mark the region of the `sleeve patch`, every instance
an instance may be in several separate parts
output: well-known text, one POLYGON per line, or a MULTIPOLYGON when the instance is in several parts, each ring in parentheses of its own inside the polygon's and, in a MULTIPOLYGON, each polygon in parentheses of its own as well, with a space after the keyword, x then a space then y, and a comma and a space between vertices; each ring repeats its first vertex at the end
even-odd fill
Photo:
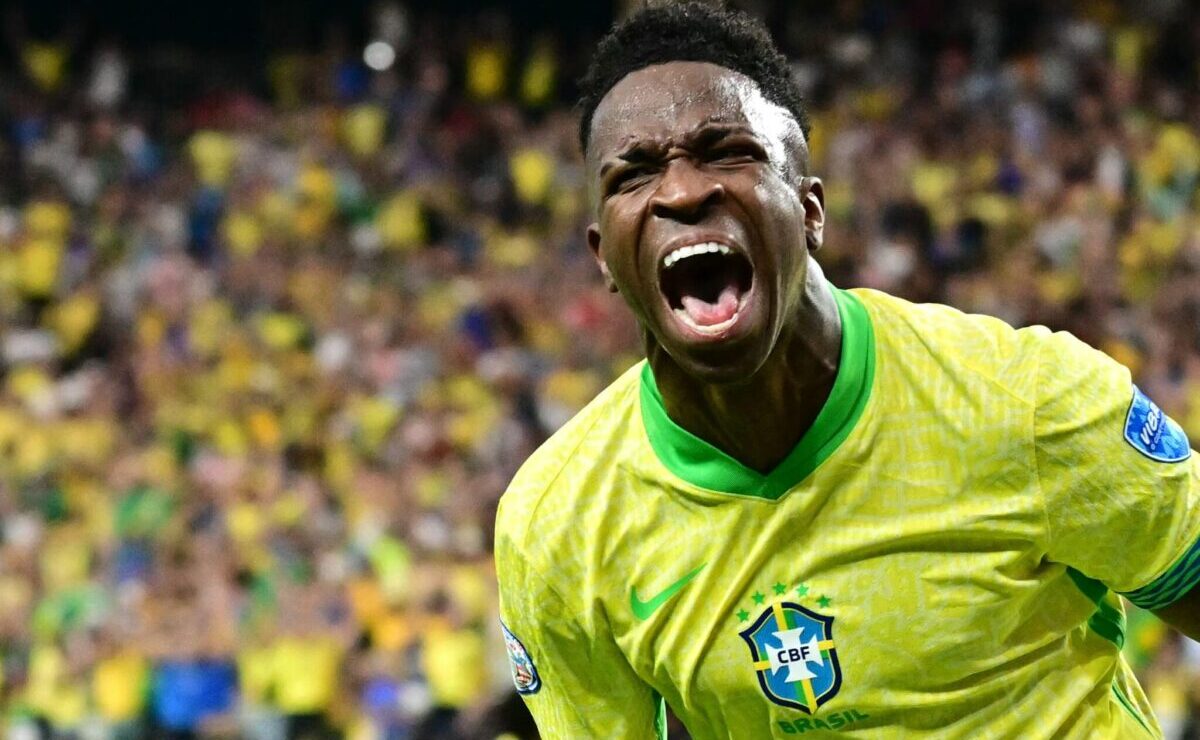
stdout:
POLYGON ((1124 438, 1136 450, 1153 460, 1166 463, 1174 463, 1186 460, 1191 455, 1190 445, 1185 433, 1179 425, 1163 413, 1160 408, 1139 389, 1133 386, 1133 397, 1125 423, 1124 438))
POLYGON ((540 689, 542 684, 539 675, 531 657, 519 639, 501 622, 501 626, 509 659, 512 676, 516 690, 519 694, 528 695, 537 693, 540 689))

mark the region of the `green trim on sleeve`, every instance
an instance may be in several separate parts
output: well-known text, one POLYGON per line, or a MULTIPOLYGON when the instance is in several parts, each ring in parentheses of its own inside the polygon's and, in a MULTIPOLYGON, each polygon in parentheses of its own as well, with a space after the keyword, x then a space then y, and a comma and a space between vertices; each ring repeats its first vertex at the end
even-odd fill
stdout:
POLYGON ((1156 610, 1169 606, 1179 600, 1200 582, 1200 539, 1198 539, 1167 571, 1152 582, 1136 590, 1122 594, 1130 601, 1143 609, 1156 610))
POLYGON ((653 694, 658 704, 658 708, 655 714, 655 733, 657 740, 667 740, 668 736, 667 717, 667 706, 664 699, 656 690, 653 694))
POLYGON ((1155 734, 1137 709, 1127 697, 1123 693, 1118 684, 1116 677, 1114 677, 1112 685, 1112 690, 1121 706, 1136 720, 1143 729, 1153 737, 1160 737, 1155 734))
POLYGON ((1097 606, 1096 611, 1092 614, 1087 623, 1090 629, 1102 637, 1114 643, 1118 649, 1123 648, 1126 628, 1126 618, 1122 610, 1105 600, 1108 590, 1102 583, 1083 574, 1073 568, 1067 567, 1067 575, 1085 596, 1097 606))
POLYGON ((764 475, 748 467, 719 449, 682 428, 669 417, 649 364, 643 366, 640 387, 640 401, 644 426, 652 449, 666 468, 686 482, 715 492, 777 500, 829 458, 853 430, 869 399, 875 373, 875 342, 873 326, 866 308, 855 295, 832 286, 842 323, 842 347, 838 372, 828 399, 810 428, 784 460, 772 471, 764 475))

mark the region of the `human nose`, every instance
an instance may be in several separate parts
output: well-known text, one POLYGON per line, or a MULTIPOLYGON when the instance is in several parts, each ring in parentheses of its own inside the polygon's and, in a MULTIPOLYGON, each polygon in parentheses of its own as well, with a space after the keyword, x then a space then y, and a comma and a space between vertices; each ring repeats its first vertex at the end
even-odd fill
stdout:
POLYGON ((650 203, 651 213, 657 217, 692 223, 701 219, 707 209, 721 201, 725 195, 724 186, 718 181, 701 172, 694 164, 684 158, 678 158, 669 162, 650 203))

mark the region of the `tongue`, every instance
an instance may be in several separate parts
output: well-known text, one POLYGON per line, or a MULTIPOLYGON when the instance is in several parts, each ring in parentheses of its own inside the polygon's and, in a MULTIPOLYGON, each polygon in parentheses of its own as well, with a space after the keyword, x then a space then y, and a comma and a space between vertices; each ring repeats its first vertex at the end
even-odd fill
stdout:
POLYGON ((728 285, 717 298, 715 303, 710 303, 700 298, 690 295, 684 295, 681 300, 684 309, 693 322, 701 326, 713 326, 729 320, 735 315, 738 307, 738 290, 736 286, 728 285))

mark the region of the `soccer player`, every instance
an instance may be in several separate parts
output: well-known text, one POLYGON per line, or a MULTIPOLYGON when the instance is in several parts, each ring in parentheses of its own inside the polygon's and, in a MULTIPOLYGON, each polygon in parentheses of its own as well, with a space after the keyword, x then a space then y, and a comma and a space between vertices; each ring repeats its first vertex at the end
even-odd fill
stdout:
POLYGON ((500 502, 496 546, 502 623, 517 685, 546 738, 647 738, 661 732, 663 699, 695 738, 839 737, 1139 738, 1161 735, 1145 697, 1120 653, 1125 626, 1120 593, 1196 637, 1200 634, 1200 469, 1181 428, 1135 387, 1126 369, 1066 334, 1011 328, 998 320, 829 284, 810 255, 822 244, 823 189, 808 167, 806 114, 783 59, 761 26, 744 15, 688 4, 650 8, 621 23, 602 41, 584 83, 581 132, 596 221, 586 232, 605 282, 626 301, 644 329, 647 359, 620 378, 530 457, 500 502))

